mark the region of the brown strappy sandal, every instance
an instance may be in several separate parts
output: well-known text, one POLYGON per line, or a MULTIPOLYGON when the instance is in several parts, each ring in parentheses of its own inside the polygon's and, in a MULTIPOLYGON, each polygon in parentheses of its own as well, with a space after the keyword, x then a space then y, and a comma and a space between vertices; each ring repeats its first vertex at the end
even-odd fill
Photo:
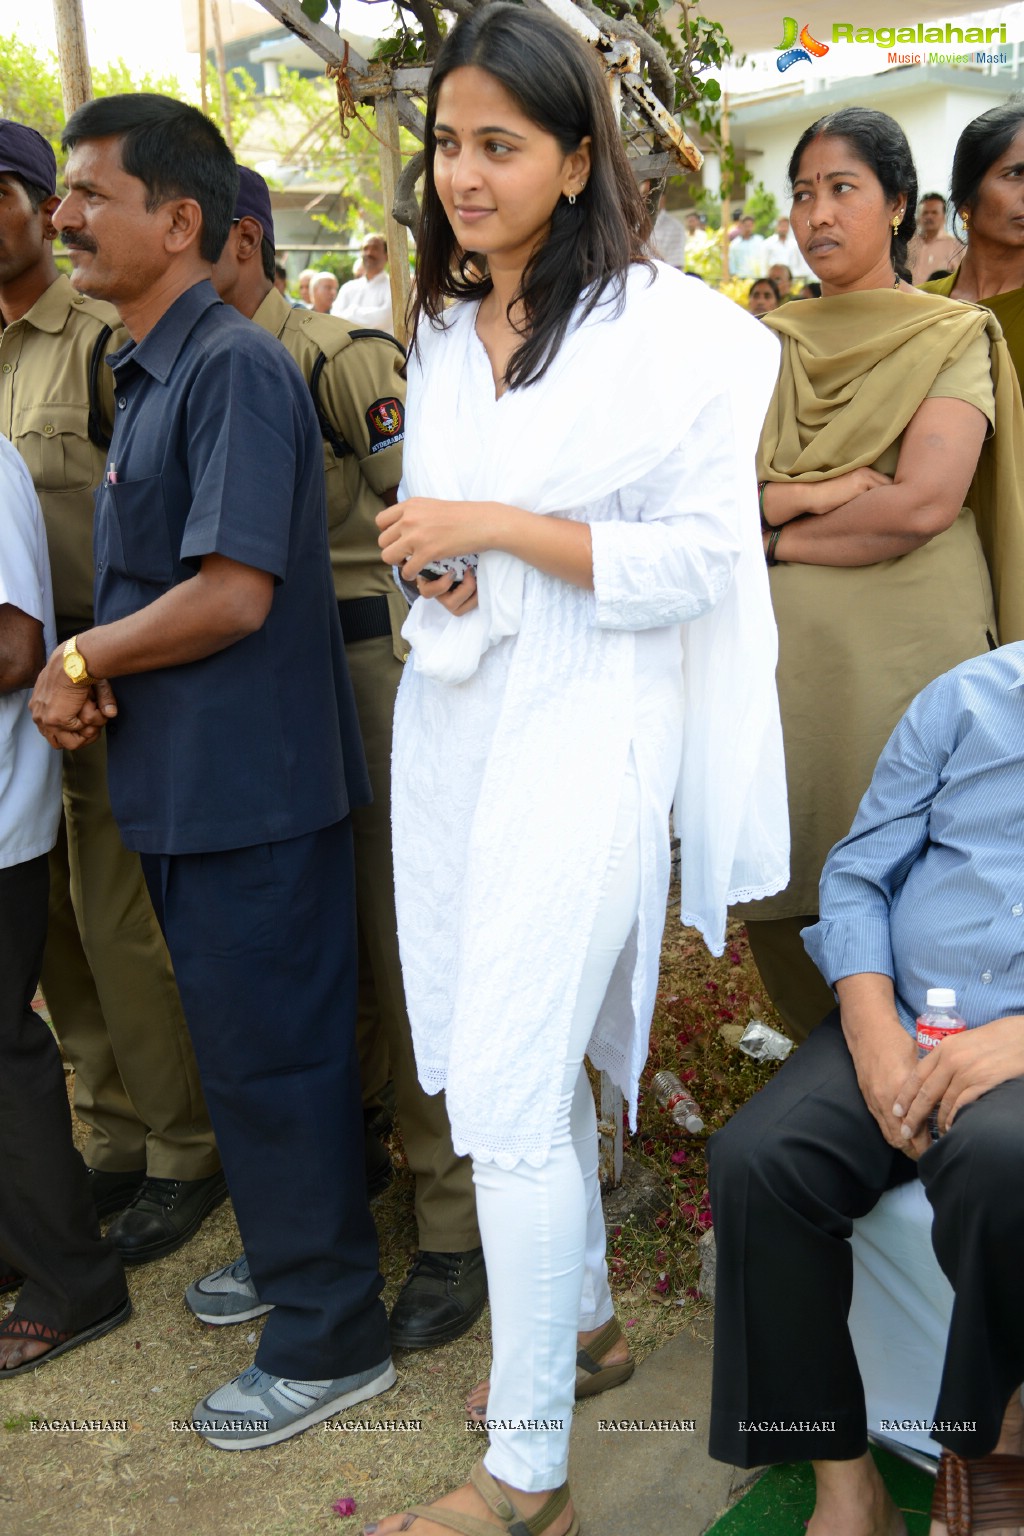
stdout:
MULTIPOLYGON (((577 1400, 600 1394, 623 1383, 633 1375, 636 1362, 630 1357, 626 1361, 603 1365, 601 1359, 623 1336, 618 1320, 613 1316, 594 1337, 587 1348, 579 1348, 577 1352, 574 1395, 577 1400)), ((486 1404, 483 1410, 470 1410, 479 1422, 486 1418, 486 1404)), ((480 1386, 489 1385, 485 1380, 480 1386)))
POLYGON ((602 1393, 623 1383, 631 1377, 635 1369, 635 1362, 631 1357, 624 1362, 602 1365, 600 1360, 623 1336, 618 1320, 613 1316, 590 1342, 588 1348, 578 1348, 575 1390, 575 1396, 577 1400, 602 1393))
POLYGON ((944 1448, 941 1457, 931 1509, 931 1517, 945 1522, 950 1536, 972 1536, 976 1532, 1019 1526, 1024 1522, 1024 1457, 998 1454, 967 1460, 944 1448))
MULTIPOLYGON (((527 1517, 512 1503, 499 1484, 485 1468, 481 1459, 471 1470, 470 1481, 489 1508, 504 1523, 500 1527, 491 1522, 432 1505, 412 1505, 401 1530, 411 1530, 418 1518, 426 1519, 461 1536, 501 1536, 502 1531, 508 1536, 540 1536, 565 1507, 569 1499, 569 1490, 567 1482, 552 1493, 541 1508, 533 1516, 527 1517)), ((575 1515, 564 1536, 582 1536, 579 1517, 575 1515)))

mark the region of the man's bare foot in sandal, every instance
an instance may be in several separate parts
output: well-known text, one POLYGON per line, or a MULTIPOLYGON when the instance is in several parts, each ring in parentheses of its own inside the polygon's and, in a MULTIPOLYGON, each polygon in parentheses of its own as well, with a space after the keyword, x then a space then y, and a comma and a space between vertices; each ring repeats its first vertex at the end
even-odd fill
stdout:
MULTIPOLYGON (((577 1399, 595 1395, 621 1384, 632 1375, 635 1367, 628 1344, 615 1317, 597 1329, 578 1332, 578 1346, 575 1395, 577 1399)), ((465 1400, 466 1411, 474 1419, 485 1420, 489 1395, 489 1380, 485 1379, 475 1386, 465 1400)))
POLYGON ((0 1339, 0 1372, 22 1366, 50 1352, 54 1343, 71 1336, 58 1333, 54 1330, 46 1330, 54 1337, 13 1337, 0 1339))
POLYGON ((386 1536, 411 1530, 414 1536, 448 1536, 454 1531, 466 1536, 495 1536, 525 1527, 529 1536, 580 1536, 580 1523, 574 1512, 567 1485, 548 1493, 529 1493, 514 1489, 488 1474, 481 1459, 472 1469, 470 1482, 428 1506, 417 1505, 402 1513, 363 1526, 364 1536, 386 1536))
POLYGON ((906 1536, 906 1527, 902 1516, 892 1501, 870 1454, 844 1461, 817 1461, 813 1463, 816 1481, 816 1501, 814 1511, 807 1525, 807 1536, 906 1536))

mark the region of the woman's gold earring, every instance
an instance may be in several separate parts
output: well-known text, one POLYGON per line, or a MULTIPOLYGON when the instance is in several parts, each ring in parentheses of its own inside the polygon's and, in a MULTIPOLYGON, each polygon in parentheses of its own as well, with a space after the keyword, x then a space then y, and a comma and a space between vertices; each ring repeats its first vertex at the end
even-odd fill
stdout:
POLYGON ((894 238, 897 236, 902 222, 902 217, 898 215, 893 217, 892 226, 892 233, 894 238))
POLYGON ((965 209, 961 214, 961 221, 965 230, 969 230, 969 218, 970 220, 969 210, 965 209))

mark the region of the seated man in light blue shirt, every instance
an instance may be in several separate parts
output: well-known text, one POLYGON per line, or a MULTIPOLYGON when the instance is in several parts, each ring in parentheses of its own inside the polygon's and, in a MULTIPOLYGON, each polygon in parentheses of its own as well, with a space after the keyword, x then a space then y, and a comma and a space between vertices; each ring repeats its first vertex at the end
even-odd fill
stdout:
POLYGON ((864 1397, 847 1325, 852 1283, 851 1221, 871 1209, 885 1190, 919 1176, 934 1210, 933 1248, 956 1295, 932 1436, 945 1446, 930 1530, 942 1536, 969 1480, 975 1503, 975 1529, 1018 1528, 1024 1521, 1024 1420, 1017 1390, 1024 1376, 1024 1327, 1019 1291, 1024 1264, 1024 711, 1024 642, 964 663, 926 688, 911 705, 883 752, 849 835, 833 848, 821 877, 820 922, 803 932, 808 951, 836 992, 839 1005, 771 1081, 711 1142, 710 1181, 718 1251, 711 1454, 740 1466, 811 1459, 818 1496, 807 1536, 900 1536, 905 1527, 868 1455, 864 1397), (959 1010, 972 1028, 917 1060, 914 1023, 931 986, 955 987, 959 1010), (939 1136, 933 1143, 927 1120, 936 1107, 939 1136))

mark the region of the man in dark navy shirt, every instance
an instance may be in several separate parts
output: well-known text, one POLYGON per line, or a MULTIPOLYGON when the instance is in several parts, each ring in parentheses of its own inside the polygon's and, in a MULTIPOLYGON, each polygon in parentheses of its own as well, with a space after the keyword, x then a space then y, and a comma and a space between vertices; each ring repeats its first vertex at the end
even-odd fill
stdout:
POLYGON ((374 1229, 365 1196, 358 1070, 354 1047, 355 935, 349 813, 368 793, 331 580, 319 432, 304 380, 277 342, 220 302, 208 280, 232 218, 238 173, 219 133, 194 109, 162 96, 124 96, 91 102, 74 114, 66 129, 68 193, 54 219, 72 253, 75 287, 116 303, 133 342, 114 356, 116 425, 96 509, 96 625, 55 651, 41 676, 31 705, 37 725, 55 746, 76 748, 108 729, 111 801, 126 845, 138 850, 172 956, 247 1257, 216 1280, 217 1295, 254 1287, 268 1319, 253 1366, 199 1404, 193 1421, 212 1443, 227 1448, 274 1443, 389 1387, 393 1380, 374 1229))

